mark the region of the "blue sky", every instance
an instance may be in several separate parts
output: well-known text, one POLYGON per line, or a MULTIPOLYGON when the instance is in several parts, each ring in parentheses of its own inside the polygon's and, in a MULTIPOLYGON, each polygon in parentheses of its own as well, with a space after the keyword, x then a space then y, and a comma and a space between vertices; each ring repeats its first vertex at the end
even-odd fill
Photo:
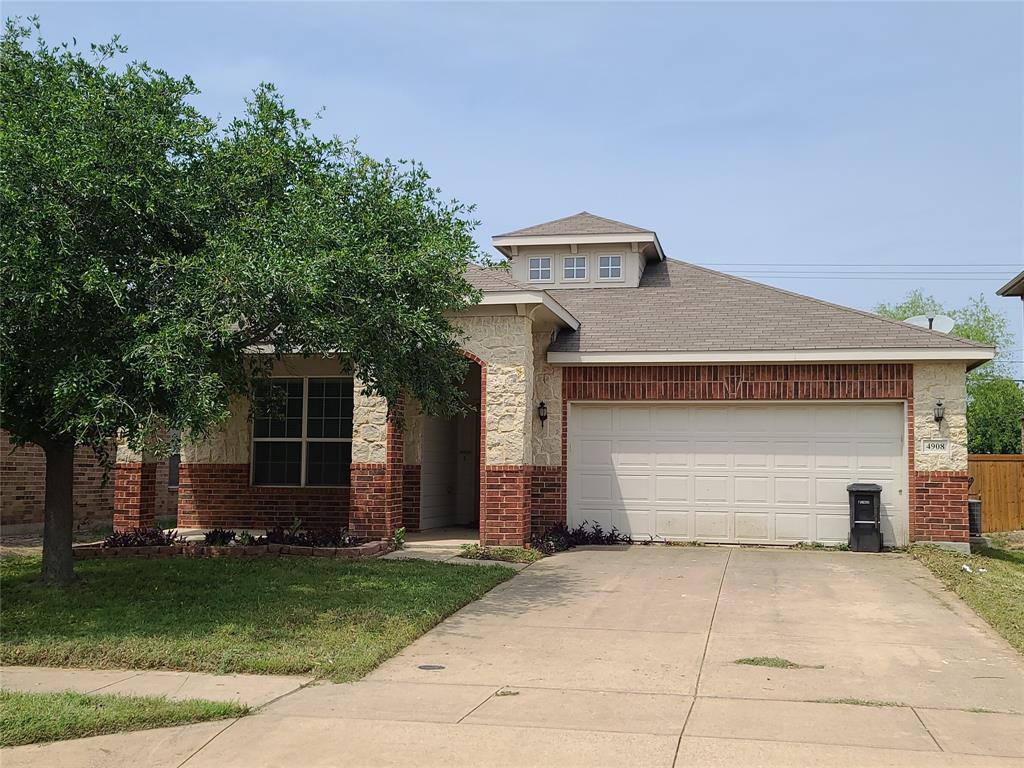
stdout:
POLYGON ((757 277, 781 287, 864 309, 920 287, 955 306, 984 291, 1021 334, 1021 301, 994 297, 994 290, 1024 266, 1024 5, 1013 3, 394 4, 302 3, 4 3, 4 14, 39 14, 50 42, 76 37, 81 44, 120 34, 132 55, 177 74, 191 74, 203 92, 197 104, 210 114, 234 115, 247 92, 262 79, 276 83, 294 107, 309 115, 326 106, 318 131, 357 138, 371 155, 421 159, 447 194, 477 204, 482 246, 492 234, 585 210, 657 230, 668 256, 737 272, 795 271, 806 265, 829 278, 757 277), (877 279, 837 279, 860 266, 893 273, 877 279))

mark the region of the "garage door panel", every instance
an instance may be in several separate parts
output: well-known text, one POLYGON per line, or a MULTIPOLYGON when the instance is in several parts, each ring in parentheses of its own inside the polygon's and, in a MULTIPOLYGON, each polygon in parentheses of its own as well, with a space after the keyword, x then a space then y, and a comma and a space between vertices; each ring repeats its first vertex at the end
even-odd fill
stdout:
POLYGON ((867 441, 861 440, 855 442, 856 456, 856 468, 860 472, 880 471, 886 473, 897 473, 900 459, 892 454, 891 442, 880 440, 867 441))
POLYGON ((730 478, 723 476, 694 476, 694 501, 700 504, 715 503, 726 503, 730 502, 729 493, 730 478))
POLYGON ((731 514, 724 511, 718 512, 706 510, 697 510, 694 518, 695 526, 695 538, 699 540, 732 540, 730 528, 731 514))
POLYGON ((789 513, 776 511, 775 516, 775 540, 794 543, 804 541, 811 541, 814 537, 811 531, 811 516, 808 512, 796 513, 789 513))
POLYGON ((858 481, 879 483, 883 488, 883 532, 887 544, 907 542, 905 419, 902 405, 828 404, 689 405, 664 403, 653 405, 572 405, 570 415, 569 517, 572 525, 589 518, 607 528, 613 525, 634 538, 652 537, 730 542, 846 541, 848 534, 848 483, 858 481), (647 431, 633 432, 647 424, 647 431))
POLYGON ((847 470, 851 468, 850 444, 846 441, 826 441, 818 440, 813 443, 813 458, 815 470, 847 470))
POLYGON ((574 429, 580 434, 595 433, 610 433, 613 428, 613 407, 603 407, 591 406, 574 413, 574 429))
POLYGON ((621 408, 616 410, 617 424, 617 428, 620 432, 625 433, 631 432, 648 433, 651 431, 651 408, 635 408, 621 408))
POLYGON ((654 432, 659 433, 684 433, 689 430, 691 421, 691 410, 670 406, 663 406, 654 408, 654 432))
POLYGON ((772 516, 766 512, 760 513, 737 512, 734 517, 735 531, 735 538, 740 541, 752 542, 768 542, 772 540, 772 516))
POLYGON ((773 477, 774 483, 774 502, 779 505, 808 505, 811 500, 811 493, 810 480, 805 477, 777 477, 773 477))
POLYGON ((655 488, 654 498, 655 502, 686 502, 691 500, 692 496, 691 490, 692 478, 688 475, 671 475, 658 473, 654 478, 655 488))
POLYGON ((729 441, 714 441, 698 440, 694 442, 693 459, 694 466, 698 468, 720 468, 724 469, 729 467, 730 447, 729 441))
POLYGON ((849 519, 848 514, 839 514, 833 515, 819 514, 815 516, 816 530, 814 540, 826 542, 847 542, 849 537, 849 519))
POLYGON ((689 441, 676 441, 660 439, 656 441, 655 468, 660 469, 666 469, 687 468, 692 466, 692 449, 689 441))
POLYGON ((613 498, 624 501, 633 501, 648 504, 651 497, 653 479, 650 474, 627 474, 620 472, 616 477, 613 486, 613 498))
POLYGON ((769 469, 773 462, 773 445, 767 441, 735 440, 734 445, 734 468, 739 469, 769 469))
POLYGON ((615 477, 607 473, 587 473, 576 474, 576 481, 577 497, 584 502, 602 501, 610 503, 614 499, 613 489, 615 485, 615 477))
POLYGON ((746 504, 769 505, 772 501, 770 478, 766 476, 751 477, 747 476, 736 476, 734 480, 734 499, 737 504, 746 504))
POLYGON ((641 467, 648 470, 652 464, 651 458, 653 443, 648 440, 628 440, 624 439, 614 441, 612 451, 612 462, 614 466, 626 469, 641 467))
POLYGON ((851 481, 846 477, 836 477, 818 477, 815 482, 815 506, 838 506, 849 509, 849 495, 846 488, 851 481))
POLYGON ((776 441, 774 449, 774 465, 776 469, 783 469, 806 470, 810 468, 812 463, 812 444, 809 440, 789 441, 776 441))
POLYGON ((694 538, 692 513, 685 511, 656 511, 656 533, 658 537, 675 538, 694 538))

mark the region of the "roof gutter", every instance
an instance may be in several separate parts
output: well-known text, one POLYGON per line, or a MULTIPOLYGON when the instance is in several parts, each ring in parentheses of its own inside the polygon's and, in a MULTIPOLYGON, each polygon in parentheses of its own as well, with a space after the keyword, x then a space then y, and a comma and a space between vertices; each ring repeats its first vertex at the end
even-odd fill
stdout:
POLYGON ((515 255, 513 249, 526 246, 586 245, 603 244, 653 244, 659 260, 664 261, 665 255, 655 232, 637 232, 635 233, 603 234, 572 234, 550 235, 502 236, 492 237, 492 245, 506 256, 515 255))
POLYGON ((951 348, 866 348, 754 351, 638 352, 547 352, 547 362, 556 365, 626 365, 761 363, 875 362, 956 361, 964 361, 970 370, 992 359, 996 352, 991 348, 951 348))

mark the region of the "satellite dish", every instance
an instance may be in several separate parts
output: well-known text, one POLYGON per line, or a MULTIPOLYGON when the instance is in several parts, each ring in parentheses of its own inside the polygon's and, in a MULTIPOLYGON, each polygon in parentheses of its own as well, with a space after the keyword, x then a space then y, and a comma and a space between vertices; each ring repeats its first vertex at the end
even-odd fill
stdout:
POLYGON ((955 323, 953 319, 944 315, 920 315, 905 319, 906 323, 919 327, 936 331, 940 333, 947 334, 952 331, 955 323))

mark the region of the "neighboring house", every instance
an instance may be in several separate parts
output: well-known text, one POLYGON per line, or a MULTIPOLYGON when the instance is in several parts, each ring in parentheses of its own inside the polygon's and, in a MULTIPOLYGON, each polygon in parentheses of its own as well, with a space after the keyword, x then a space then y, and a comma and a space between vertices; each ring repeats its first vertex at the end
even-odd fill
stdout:
POLYGON ((1023 271, 1013 278, 998 290, 997 294, 1001 296, 1014 297, 1019 297, 1024 302, 1024 271, 1023 271))
MULTIPOLYGON (((17 448, 11 443, 9 432, 0 429, 0 524, 6 532, 38 530, 44 522, 45 475, 45 457, 42 449, 34 445, 17 448)), ((92 450, 80 446, 75 452, 74 517, 76 527, 83 528, 111 524, 114 512, 114 489, 113 472, 109 472, 106 477, 92 450)), ((176 504, 176 483, 173 466, 165 459, 155 466, 156 498, 155 515, 174 515, 176 504)))
MULTIPOLYGON (((356 381, 333 360, 285 359, 275 366, 273 387, 286 406, 280 419, 238 401, 226 426, 207 442, 183 446, 179 498, 180 526, 260 527, 302 519, 306 525, 346 525, 356 533, 384 537, 400 526, 413 530, 457 524, 478 525, 483 543, 517 545, 554 523, 592 521, 640 539, 754 543, 844 542, 848 532, 847 483, 863 480, 882 484, 885 541, 897 545, 924 540, 967 546, 966 371, 994 356, 988 347, 666 258, 655 232, 582 213, 495 237, 492 244, 509 259, 510 271, 472 267, 466 276, 484 295, 479 305, 456 318, 471 367, 464 386, 475 409, 467 416, 444 420, 424 416, 412 402, 405 405, 402 432, 380 398, 363 396, 356 381)), ((146 521, 155 467, 142 456, 121 455, 117 512, 125 524, 146 521)))

